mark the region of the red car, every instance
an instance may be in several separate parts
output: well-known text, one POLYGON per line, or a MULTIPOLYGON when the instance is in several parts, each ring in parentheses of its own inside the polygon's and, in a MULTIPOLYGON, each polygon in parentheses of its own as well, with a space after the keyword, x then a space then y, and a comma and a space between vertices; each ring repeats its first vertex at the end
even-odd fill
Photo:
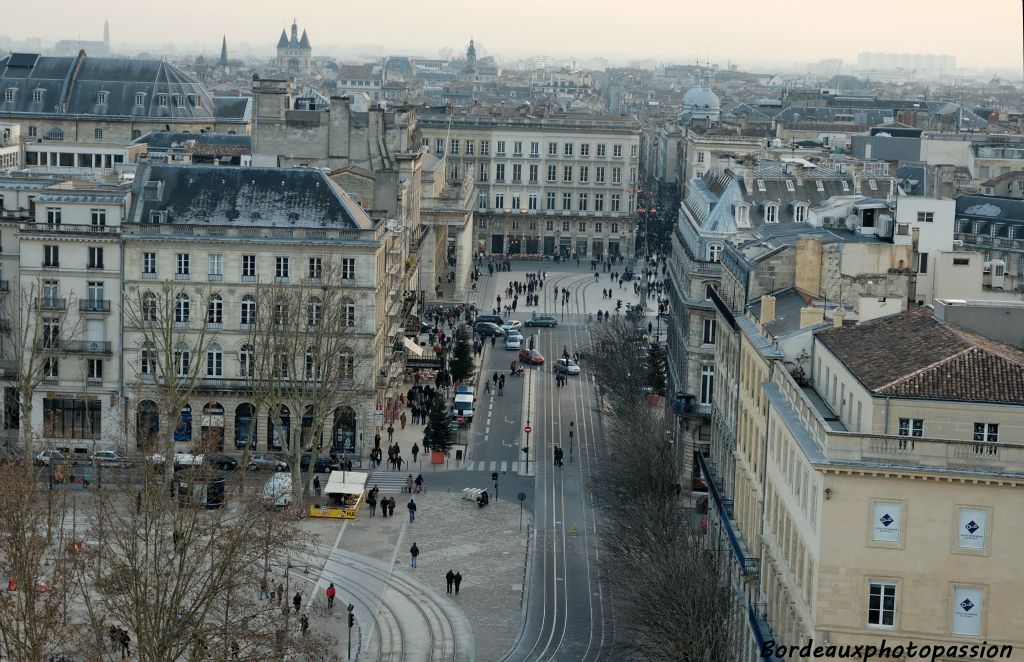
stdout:
POLYGON ((533 365, 539 365, 543 364, 545 360, 538 350, 534 349, 521 349, 519 353, 519 361, 533 365))

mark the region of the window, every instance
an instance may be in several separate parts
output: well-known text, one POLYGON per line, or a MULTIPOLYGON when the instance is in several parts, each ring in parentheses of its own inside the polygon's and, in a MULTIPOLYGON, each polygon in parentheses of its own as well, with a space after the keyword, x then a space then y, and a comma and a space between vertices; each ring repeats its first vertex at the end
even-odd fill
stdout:
POLYGON ((276 256, 275 261, 275 278, 280 281, 284 281, 290 278, 290 258, 287 256, 276 256))
POLYGON ((283 327, 288 323, 288 304, 283 300, 279 299, 275 302, 274 311, 274 318, 276 326, 283 327))
POLYGON ((351 303, 345 303, 343 307, 343 313, 342 324, 346 327, 354 327, 356 318, 356 308, 355 304, 350 302, 351 303))
POLYGON ((436 138, 435 141, 435 151, 437 155, 444 155, 444 138, 436 138))
POLYGON ((213 281, 219 281, 223 279, 223 269, 224 261, 223 254, 209 254, 208 258, 209 266, 209 279, 213 281))
POLYGON ((62 212, 61 208, 52 207, 48 207, 46 210, 47 220, 47 224, 57 225, 61 224, 62 218, 62 212))
POLYGON ((572 206, 572 194, 569 192, 564 192, 562 200, 562 211, 570 211, 572 206))
POLYGON ((529 183, 534 184, 538 183, 539 179, 539 166, 535 164, 531 164, 529 167, 529 183))
POLYGON ((311 328, 319 324, 322 317, 322 303, 320 299, 312 296, 307 303, 307 326, 311 328))
POLYGON ((56 318, 42 318, 43 331, 42 336, 42 344, 44 348, 56 348, 60 346, 61 336, 60 320, 56 318))
POLYGON ((255 280, 256 276, 256 255, 242 255, 242 282, 250 282, 255 280))
POLYGON ((513 156, 522 156, 523 152, 522 141, 514 141, 513 148, 513 156))
POLYGON ((255 298, 251 295, 244 295, 241 300, 240 317, 240 324, 244 327, 249 327, 255 322, 256 304, 255 298))
POLYGON ((157 102, 160 107, 166 107, 168 104, 168 95, 165 93, 158 93, 157 96, 157 102))
POLYGON ((904 436, 923 437, 923 419, 900 418, 898 425, 898 436, 904 436))
POLYGON ((620 158, 622 155, 622 144, 617 144, 613 146, 613 158, 620 158))
POLYGON ((43 102, 44 94, 44 90, 38 88, 33 91, 33 103, 39 103, 43 102))
POLYGON ((186 102, 185 96, 180 94, 175 96, 175 103, 177 108, 185 108, 186 102))
POLYGON ((140 106, 144 105, 145 99, 145 93, 136 93, 135 98, 135 105, 140 106))
POLYGON ((605 182, 605 166, 597 166, 595 174, 595 182, 600 184, 605 182))
POLYGON ((795 222, 805 222, 806 218, 807 206, 802 204, 798 204, 795 208, 795 213, 794 218, 795 222))
POLYGON ((307 278, 314 281, 319 282, 322 277, 322 257, 310 257, 308 260, 307 278))
POLYGON ((701 381, 700 404, 705 405, 711 405, 713 400, 714 376, 715 369, 713 364, 703 364, 701 367, 701 381))
POLYGON ((146 324, 155 323, 157 319, 157 298, 155 294, 151 292, 147 292, 142 296, 141 309, 143 322, 146 324))
POLYGON ((620 209, 620 194, 611 194, 610 199, 610 212, 618 212, 620 209))
POLYGON ((850 191, 849 182, 845 180, 842 180, 841 183, 842 190, 845 192, 849 192, 850 191))
POLYGON ((156 355, 154 350, 144 345, 140 350, 140 365, 139 372, 143 375, 154 375, 156 372, 156 355))
POLYGON ((104 269, 103 248, 101 247, 88 247, 88 257, 87 268, 92 269, 104 269))
POLYGON ((824 191, 824 184, 822 180, 818 179, 814 181, 816 185, 816 189, 819 193, 824 191))
POLYGON ((717 320, 710 318, 703 319, 703 329, 702 344, 707 345, 714 345, 716 340, 717 320))
POLYGON ((557 143, 548 143, 548 156, 557 156, 558 151, 557 148, 557 143))
POLYGON ((30 125, 28 128, 28 137, 33 138, 37 137, 37 129, 34 125, 30 125))
POLYGON ((573 156, 574 152, 574 147, 572 143, 564 143, 564 156, 573 156))
POLYGON ((44 245, 43 267, 59 267, 59 247, 55 245, 44 245))
POLYGON ((590 145, 587 143, 581 143, 580 146, 580 157, 589 157, 590 153, 589 149, 590 145))
POLYGON ((103 138, 103 129, 99 128, 95 128, 97 129, 94 129, 94 140, 102 140, 103 138))
POLYGON ((719 262, 721 257, 722 245, 713 243, 708 245, 708 260, 711 262, 719 262))
POLYGON ((615 166, 612 170, 612 184, 621 184, 621 169, 615 166))
MULTIPOLYGON (((510 208, 514 210, 521 210, 521 198, 519 193, 511 193, 511 203, 510 208)), ((513 227, 518 229, 518 222, 514 221, 513 227)))
POLYGON ((465 153, 467 156, 471 156, 475 154, 475 142, 471 140, 467 140, 465 147, 465 153))
POLYGON ((578 207, 579 211, 588 211, 588 193, 580 193, 578 197, 578 207))
POLYGON ((531 142, 530 147, 530 157, 539 157, 539 142, 531 142))
POLYGON ((484 210, 487 208, 487 192, 478 192, 478 205, 479 209, 484 210))
POLYGON ((522 177, 522 168, 521 164, 513 164, 512 169, 512 181, 515 183, 521 183, 522 177))
POLYGON ((597 147, 597 157, 605 157, 606 155, 606 146, 603 144, 598 144, 597 147))
POLYGON ((221 326, 223 323, 223 300, 220 295, 214 294, 210 299, 208 306, 207 322, 211 325, 221 326))
POLYGON ((868 179, 869 189, 873 191, 877 191, 877 185, 876 180, 872 179, 868 179))
POLYGON ((795 190, 795 185, 793 181, 791 180, 785 180, 785 183, 787 191, 792 192, 796 191, 795 190))
POLYGON ((631 145, 631 151, 630 149, 631 157, 632 158, 637 158, 638 156, 638 145, 633 144, 635 145, 631 145))
POLYGON ((190 314, 190 299, 186 294, 181 293, 177 296, 175 308, 175 324, 186 324, 189 322, 190 314))
POLYGON ((604 210, 604 193, 596 193, 594 201, 594 209, 596 212, 600 212, 604 210))
POLYGON ((917 222, 922 223, 930 223, 934 221, 934 212, 930 212, 918 211, 917 214, 917 222))
POLYGON ((953 597, 953 608, 951 628, 951 633, 956 635, 979 636, 981 630, 983 595, 983 589, 979 587, 963 586, 955 586, 953 597))
POLYGON ((458 139, 450 139, 450 155, 458 155, 460 152, 460 143, 458 139))
POLYGON ((176 275, 181 276, 188 276, 190 273, 190 254, 186 253, 176 253, 176 275))
POLYGON ((495 209, 500 210, 504 208, 504 193, 497 193, 495 196, 495 209))
POLYGON ((546 197, 546 210, 556 210, 556 192, 547 192, 546 197))
POLYGON ((531 211, 536 211, 538 208, 538 197, 536 193, 529 193, 528 196, 528 209, 531 211))
POLYGON ((101 400, 87 400, 72 398, 43 398, 43 434, 49 437, 67 439, 98 439, 101 435, 101 400))
POLYGON ((174 352, 174 357, 173 357, 176 375, 180 378, 184 378, 188 376, 190 368, 190 351, 186 348, 182 347, 174 352))
POLYGON ((973 440, 979 442, 997 443, 998 439, 999 424, 994 423, 983 423, 975 422, 973 440))
POLYGON ((603 224, 599 222, 595 224, 594 231, 597 233, 601 233, 603 230, 603 224))
POLYGON ((572 166, 563 166, 563 182, 570 183, 572 182, 572 166))
POLYGON ((587 183, 589 179, 589 170, 588 166, 581 166, 579 170, 579 181, 582 183, 587 183))
POLYGON ((565 232, 569 232, 570 230, 570 222, 566 221, 562 223, 562 231, 565 232))
POLYGON ((219 377, 223 376, 223 352, 221 347, 217 344, 213 344, 208 349, 206 357, 207 361, 206 370, 207 377, 219 377))
POLYGON ((778 206, 771 204, 765 206, 764 213, 765 223, 778 223, 778 206))
POLYGON ((488 182, 488 163, 480 163, 479 168, 479 173, 478 180, 481 182, 488 182))
POLYGON ((239 349, 239 373, 241 377, 249 377, 253 376, 254 360, 254 353, 252 345, 245 344, 239 349))
POLYGON ((549 231, 553 231, 554 229, 554 222, 552 221, 547 221, 546 224, 546 230, 549 231))
POLYGON ((557 166, 549 165, 547 169, 547 182, 555 182, 557 179, 557 166))
POLYGON ((494 181, 501 183, 505 181, 505 163, 496 163, 494 166, 494 181))
POLYGON ((919 267, 918 272, 922 274, 926 274, 928 269, 928 253, 919 253, 919 267))
POLYGON ((87 284, 87 295, 86 304, 90 310, 98 310, 102 309, 104 300, 104 283, 101 281, 89 281, 87 284))
POLYGON ((5 90, 5 97, 4 99, 6 103, 10 103, 14 102, 17 90, 16 88, 9 88, 5 90))
POLYGON ((43 378, 49 380, 55 380, 59 379, 59 360, 55 357, 48 357, 43 359, 43 378))
POLYGON ((354 355, 347 353, 342 353, 339 358, 340 362, 339 368, 340 378, 344 380, 352 380, 354 377, 354 355))
POLYGON ((893 627, 895 623, 896 601, 896 584, 892 582, 871 581, 869 587, 868 614, 868 625, 887 627, 893 627))
POLYGON ((496 156, 505 156, 506 152, 505 145, 505 141, 499 140, 496 144, 496 156))
POLYGON ((91 225, 99 227, 106 225, 106 210, 102 209, 91 209, 90 213, 91 217, 91 225))
POLYGON ((480 146, 480 152, 481 156, 487 156, 490 154, 489 145, 490 145, 489 141, 481 141, 480 146))

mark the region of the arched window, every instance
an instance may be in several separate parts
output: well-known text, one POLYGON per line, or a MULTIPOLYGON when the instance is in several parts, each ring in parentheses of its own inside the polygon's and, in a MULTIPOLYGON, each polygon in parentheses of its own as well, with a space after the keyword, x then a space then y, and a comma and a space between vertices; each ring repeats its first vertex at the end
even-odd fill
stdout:
POLYGON ((256 449, 255 407, 249 403, 243 403, 236 406, 234 419, 235 439, 236 448, 243 449, 247 442, 251 449, 256 449))
POLYGON ((159 439, 159 409, 156 403, 150 400, 144 400, 139 403, 137 410, 136 431, 138 449, 147 449, 152 447, 159 439))
MULTIPOLYGON (((311 436, 315 421, 314 408, 311 404, 305 407, 300 428, 300 440, 303 449, 309 448, 311 444, 311 436)), ((319 437, 317 445, 318 449, 323 447, 323 429, 322 426, 319 432, 319 437)))
POLYGON ((223 321, 223 300, 219 294, 214 294, 210 299, 208 306, 208 311, 207 322, 212 325, 222 325, 223 321))
POLYGON ((796 203, 794 206, 794 221, 800 223, 805 222, 807 218, 808 205, 804 203, 796 203))
POLYGON ((256 299, 251 295, 244 295, 241 300, 240 323, 241 325, 246 326, 254 324, 256 312, 256 299))
POLYGON ((64 141, 64 133, 62 129, 58 127, 53 127, 46 133, 45 138, 51 141, 64 141))
POLYGON ((223 376, 223 351, 219 344, 212 344, 207 351, 207 360, 206 375, 210 377, 219 377, 223 376))
POLYGON ((307 304, 307 323, 310 328, 315 327, 320 322, 322 310, 322 301, 316 297, 312 297, 307 304))
POLYGON ((190 314, 190 299, 186 294, 182 293, 177 296, 175 310, 175 323, 180 324, 186 324, 189 322, 190 314))
POLYGON ((239 373, 241 377, 249 377, 253 376, 254 364, 254 347, 250 344, 245 344, 240 349, 238 354, 239 358, 239 373))
POLYGON ((176 375, 180 378, 184 378, 188 377, 191 365, 190 349, 184 343, 180 343, 175 349, 174 354, 174 362, 176 375))
POLYGON ((157 296, 152 292, 146 291, 142 297, 142 317, 144 323, 152 323, 156 322, 157 314, 157 296))
POLYGON ((290 445, 290 411, 288 407, 284 405, 280 405, 279 414, 268 413, 268 422, 267 426, 268 440, 268 446, 273 450, 279 450, 290 445))

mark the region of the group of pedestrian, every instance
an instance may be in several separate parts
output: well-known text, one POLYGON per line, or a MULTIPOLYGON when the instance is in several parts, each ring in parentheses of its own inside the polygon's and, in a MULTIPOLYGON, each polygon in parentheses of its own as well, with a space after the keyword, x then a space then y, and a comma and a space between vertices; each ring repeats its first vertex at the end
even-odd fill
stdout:
POLYGON ((407 402, 411 412, 412 425, 420 424, 424 425, 428 422, 428 418, 431 404, 436 394, 435 389, 429 385, 425 385, 415 384, 407 393, 407 402))
POLYGON ((130 650, 131 638, 127 630, 113 624, 111 624, 108 632, 108 636, 110 644, 110 650, 116 653, 119 649, 121 654, 121 660, 130 657, 130 650))
POLYGON ((388 460, 391 470, 396 471, 400 471, 405 461, 402 457, 399 444, 396 442, 388 446, 388 460))
POLYGON ((565 373, 558 372, 555 374, 556 380, 556 387, 560 388, 566 385, 568 381, 568 377, 565 373))
POLYGON ((560 446, 554 446, 554 466, 560 467, 564 466, 563 462, 564 452, 560 446))
POLYGON ((445 575, 448 594, 452 594, 454 588, 454 594, 459 594, 460 587, 462 580, 461 572, 454 572, 450 569, 445 575))
POLYGON ((505 375, 495 372, 492 377, 493 384, 496 390, 496 394, 500 396, 503 395, 503 391, 505 383, 505 375))

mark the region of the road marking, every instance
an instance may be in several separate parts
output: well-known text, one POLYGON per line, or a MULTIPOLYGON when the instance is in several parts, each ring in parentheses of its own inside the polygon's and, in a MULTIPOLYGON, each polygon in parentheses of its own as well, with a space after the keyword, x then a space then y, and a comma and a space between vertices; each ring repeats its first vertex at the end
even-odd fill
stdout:
POLYGON ((493 461, 491 462, 490 463, 490 471, 493 472, 496 470, 497 466, 497 462, 493 461))
POLYGON ((489 433, 489 420, 487 424, 485 427, 485 435, 488 435, 489 433))
POLYGON ((500 469, 499 469, 502 473, 507 472, 507 468, 508 462, 503 461, 500 465, 500 469))

